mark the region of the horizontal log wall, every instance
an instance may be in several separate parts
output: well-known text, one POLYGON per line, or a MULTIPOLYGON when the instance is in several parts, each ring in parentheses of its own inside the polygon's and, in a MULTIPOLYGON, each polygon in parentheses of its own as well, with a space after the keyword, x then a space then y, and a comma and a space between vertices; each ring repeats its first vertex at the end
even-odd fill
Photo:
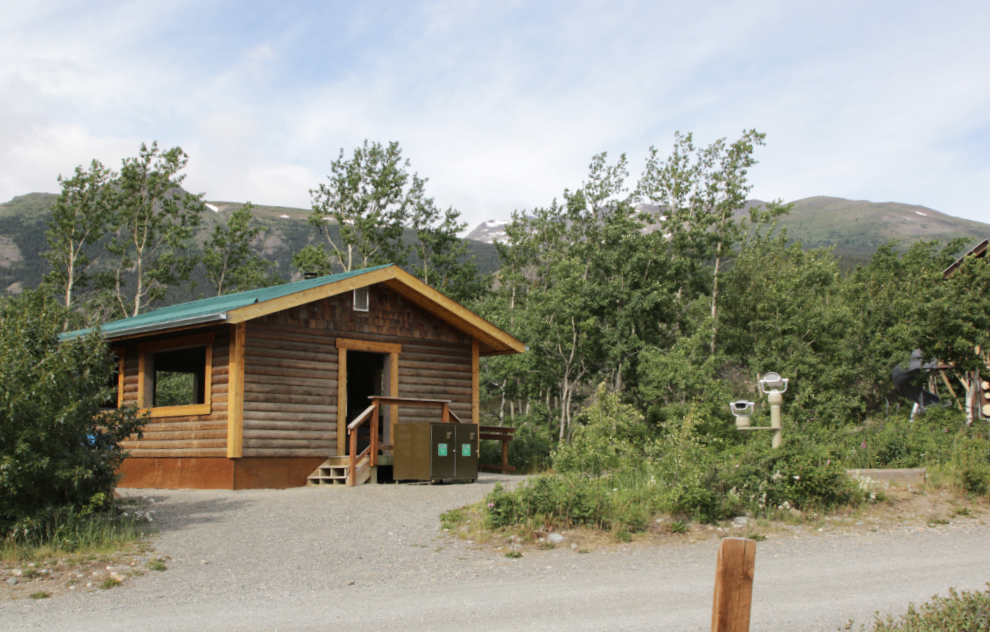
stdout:
POLYGON ((280 313, 248 322, 245 337, 244 409, 243 418, 243 457, 325 457, 335 453, 337 444, 337 353, 334 337, 323 328, 304 326, 300 323, 288 324, 288 319, 280 313))
POLYGON ((143 427, 143 435, 141 439, 133 437, 120 444, 133 457, 226 457, 229 327, 225 325, 211 329, 187 331, 169 336, 155 336, 121 343, 126 349, 123 405, 137 405, 139 385, 139 358, 137 350, 138 344, 158 340, 165 340, 213 331, 215 336, 212 352, 211 412, 207 415, 153 418, 143 427))
MULTIPOLYGON (((407 302, 383 286, 375 285, 369 288, 369 312, 353 311, 353 296, 351 292, 254 319, 248 323, 245 364, 244 456, 308 456, 316 454, 331 455, 336 453, 337 337, 402 344, 399 360, 399 397, 453 399, 452 409, 462 420, 471 421, 471 338, 415 305, 407 302)), ((439 408, 400 407, 399 421, 440 421, 439 408)))
MULTIPOLYGON (((466 345, 427 343, 404 343, 399 360, 399 396, 427 399, 441 399, 452 400, 450 408, 463 422, 470 422, 472 401, 471 392, 471 342, 466 345)), ((399 406, 399 423, 419 421, 440 421, 440 408, 427 407, 399 406)))

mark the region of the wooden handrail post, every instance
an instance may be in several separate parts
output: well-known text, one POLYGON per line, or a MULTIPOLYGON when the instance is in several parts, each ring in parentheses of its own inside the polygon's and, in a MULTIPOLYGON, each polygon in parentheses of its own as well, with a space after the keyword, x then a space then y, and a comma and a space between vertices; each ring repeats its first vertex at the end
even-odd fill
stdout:
POLYGON ((711 628, 711 632, 749 632, 753 582, 755 569, 756 542, 750 539, 738 538, 726 538, 721 541, 717 559, 711 628))
POLYGON ((350 430, 350 450, 349 471, 348 486, 354 486, 356 479, 357 437, 357 428, 355 428, 350 430))
POLYGON ((449 404, 443 403, 441 406, 441 420, 443 423, 447 423, 450 421, 449 410, 449 404))
POLYGON ((377 401, 373 402, 374 408, 371 419, 370 440, 370 464, 372 468, 378 465, 378 436, 379 412, 380 408, 379 403, 377 401))

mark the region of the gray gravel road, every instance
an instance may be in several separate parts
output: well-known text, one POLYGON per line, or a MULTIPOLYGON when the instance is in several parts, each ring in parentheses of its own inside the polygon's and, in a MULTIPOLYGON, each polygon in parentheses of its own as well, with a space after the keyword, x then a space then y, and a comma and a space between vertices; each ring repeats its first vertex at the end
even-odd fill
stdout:
MULTIPOLYGON (((629 545, 580 555, 568 548, 530 552, 517 561, 439 533, 438 514, 481 498, 500 477, 486 474, 476 485, 333 488, 306 488, 281 491, 138 491, 156 499, 157 553, 174 557, 167 571, 129 580, 120 589, 62 596, 40 601, 24 599, 0 601, 0 630, 240 630, 519 630, 708 630, 717 541, 667 545, 629 545)), ((834 630, 849 617, 866 622, 875 610, 900 612, 911 601, 921 601, 950 587, 981 589, 990 578, 990 527, 964 520, 948 526, 867 534, 811 533, 773 538, 758 545, 752 631, 834 630)))

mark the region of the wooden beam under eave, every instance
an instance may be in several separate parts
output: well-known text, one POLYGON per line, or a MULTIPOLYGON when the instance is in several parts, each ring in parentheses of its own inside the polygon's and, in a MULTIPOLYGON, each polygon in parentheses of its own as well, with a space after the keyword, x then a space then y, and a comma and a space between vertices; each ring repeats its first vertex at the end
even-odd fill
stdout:
POLYGON ((244 322, 233 325, 230 341, 228 376, 228 407, 227 458, 241 458, 243 449, 244 375, 245 359, 246 326, 244 322))
POLYGON ((479 356, 480 344, 476 338, 472 340, 472 358, 471 362, 472 380, 472 423, 479 426, 480 420, 480 391, 479 356))

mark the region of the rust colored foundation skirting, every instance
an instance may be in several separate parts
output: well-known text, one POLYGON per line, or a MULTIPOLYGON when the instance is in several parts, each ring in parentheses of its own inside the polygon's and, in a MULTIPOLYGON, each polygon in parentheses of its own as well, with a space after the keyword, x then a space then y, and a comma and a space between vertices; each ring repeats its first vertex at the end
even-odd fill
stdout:
POLYGON ((170 457, 166 458, 126 458, 120 468, 121 480, 118 486, 122 488, 195 489, 280 489, 305 486, 307 477, 326 459, 318 457, 286 457, 230 459, 221 457, 170 457))

